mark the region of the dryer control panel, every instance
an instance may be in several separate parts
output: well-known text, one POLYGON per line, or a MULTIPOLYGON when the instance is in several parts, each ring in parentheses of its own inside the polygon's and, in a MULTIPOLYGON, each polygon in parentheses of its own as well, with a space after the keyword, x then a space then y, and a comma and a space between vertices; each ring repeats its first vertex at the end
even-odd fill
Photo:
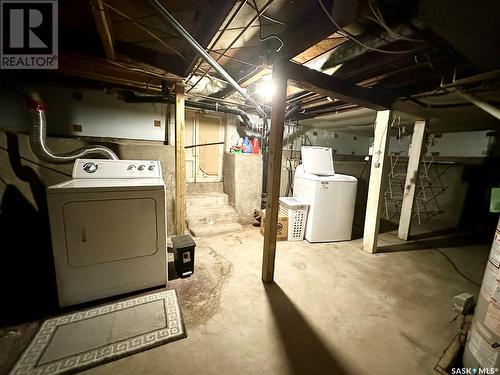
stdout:
POLYGON ((73 169, 72 177, 76 179, 88 178, 91 179, 110 179, 115 178, 119 179, 142 178, 162 178, 162 173, 160 161, 142 160, 118 160, 96 159, 76 159, 73 169))

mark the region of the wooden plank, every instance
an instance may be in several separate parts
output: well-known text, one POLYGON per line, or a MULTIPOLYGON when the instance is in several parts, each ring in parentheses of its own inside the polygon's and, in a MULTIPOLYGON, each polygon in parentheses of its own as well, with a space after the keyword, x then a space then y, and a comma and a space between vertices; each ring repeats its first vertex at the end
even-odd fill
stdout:
POLYGON ((383 189, 383 183, 386 177, 386 170, 387 163, 386 158, 388 151, 390 135, 389 133, 392 114, 390 110, 378 111, 375 123, 374 148, 372 159, 365 219, 363 241, 363 250, 371 253, 375 253, 377 248, 377 242, 380 219, 380 211, 384 192, 383 189))
POLYGON ((184 235, 186 228, 185 216, 186 206, 186 178, 185 163, 184 140, 185 116, 185 88, 183 83, 176 83, 175 88, 175 94, 176 98, 175 105, 175 182, 175 226, 177 235, 184 235))
POLYGON ((134 44, 121 42, 117 40, 115 44, 116 51, 135 59, 178 76, 183 76, 184 72, 184 60, 176 54, 167 54, 159 51, 134 44))
POLYGON ((408 240, 413 214, 413 208, 415 200, 415 194, 416 186, 418 183, 419 171, 423 156, 425 153, 425 145, 427 130, 427 121, 417 121, 414 125, 412 140, 409 150, 409 158, 406 177, 405 186, 399 223, 398 233, 398 237, 404 240, 408 240))
POLYGON ((104 8, 103 0, 92 0, 91 5, 97 29, 104 47, 106 54, 107 58, 111 60, 115 60, 114 44, 111 32, 111 28, 108 22, 104 8))
POLYGON ((320 72, 292 62, 283 62, 286 72, 288 78, 295 83, 298 87, 340 100, 349 103, 356 104, 360 106, 377 110, 381 110, 390 108, 396 97, 377 89, 369 88, 364 88, 320 72))
POLYGON ((262 280, 267 283, 273 282, 274 278, 274 270, 276 246, 277 222, 278 218, 280 186, 282 156, 283 134, 285 113, 286 97, 287 80, 276 65, 273 74, 273 78, 275 85, 275 90, 272 104, 271 125, 271 130, 269 143, 268 162, 267 194, 266 205, 266 214, 264 240, 263 249, 262 280))
POLYGON ((93 80, 144 89, 155 92, 160 91, 162 78, 168 81, 181 81, 181 78, 172 74, 165 73, 155 68, 134 62, 130 68, 127 68, 127 63, 110 62, 104 59, 97 58, 78 54, 66 53, 62 53, 59 57, 59 68, 56 73, 66 75, 80 77, 93 80), (157 76, 146 74, 141 69, 148 71, 153 71, 157 76))

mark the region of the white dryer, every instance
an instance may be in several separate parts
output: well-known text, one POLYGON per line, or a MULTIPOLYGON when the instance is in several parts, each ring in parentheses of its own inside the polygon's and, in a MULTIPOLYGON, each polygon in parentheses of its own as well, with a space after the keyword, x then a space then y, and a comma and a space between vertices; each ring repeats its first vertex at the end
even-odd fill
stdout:
POLYGON ((311 242, 325 242, 351 240, 357 185, 357 179, 353 176, 337 174, 334 171, 330 147, 312 147, 302 147, 302 155, 303 163, 297 167, 294 178, 293 195, 310 204, 306 224, 305 239, 311 242), (311 170, 317 173, 307 173, 306 170, 311 170))
POLYGON ((165 184, 162 178, 160 161, 77 159, 73 169, 73 179, 47 188, 47 196, 59 302, 61 307, 160 285, 165 285, 167 281, 166 210, 165 184))

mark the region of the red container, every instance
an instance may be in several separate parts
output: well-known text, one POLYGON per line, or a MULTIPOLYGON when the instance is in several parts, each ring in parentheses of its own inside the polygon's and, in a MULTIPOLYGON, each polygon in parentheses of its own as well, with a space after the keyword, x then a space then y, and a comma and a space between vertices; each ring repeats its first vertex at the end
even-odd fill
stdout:
POLYGON ((256 153, 256 154, 260 153, 260 151, 259 140, 257 138, 253 138, 251 142, 252 142, 252 153, 256 153))

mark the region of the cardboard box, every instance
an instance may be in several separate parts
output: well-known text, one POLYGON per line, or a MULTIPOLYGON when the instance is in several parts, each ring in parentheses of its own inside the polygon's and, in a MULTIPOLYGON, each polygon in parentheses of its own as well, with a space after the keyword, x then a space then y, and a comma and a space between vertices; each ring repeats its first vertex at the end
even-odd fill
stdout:
MULTIPOLYGON (((282 241, 287 240, 288 236, 288 216, 282 212, 280 211, 278 214, 277 233, 276 237, 278 241, 282 241)), ((261 234, 264 235, 265 227, 265 209, 263 209, 262 212, 262 217, 260 229, 261 234)))

